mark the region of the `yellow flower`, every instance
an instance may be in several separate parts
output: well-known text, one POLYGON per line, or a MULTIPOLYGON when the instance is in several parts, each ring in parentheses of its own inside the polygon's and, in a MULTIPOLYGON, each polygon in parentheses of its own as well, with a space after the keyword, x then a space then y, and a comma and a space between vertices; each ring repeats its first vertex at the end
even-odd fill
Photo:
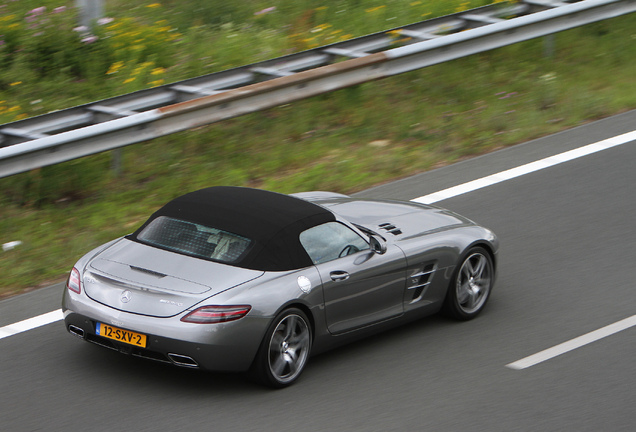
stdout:
POLYGON ((368 13, 371 13, 379 10, 386 7, 387 6, 383 5, 381 6, 380 6, 364 10, 368 13))
POLYGON ((21 110, 21 107, 19 105, 15 105, 17 106, 14 106, 8 109, 8 111, 9 113, 19 111, 21 110))
POLYGON ((314 10, 318 11, 325 10, 329 8, 326 6, 321 6, 319 7, 318 7, 314 10))
POLYGON ((119 61, 112 64, 107 72, 108 75, 116 73, 124 66, 124 62, 120 61, 119 61))
POLYGON ((109 30, 113 30, 117 29, 123 25, 124 24, 120 21, 118 21, 106 27, 109 30))
POLYGON ((12 86, 16 86, 22 84, 22 81, 15 81, 17 82, 13 82, 9 85, 12 86))
POLYGON ((465 2, 456 8, 456 12, 462 12, 468 9, 470 4, 469 2, 465 2))
POLYGON ((164 82, 164 80, 162 79, 158 79, 160 80, 157 80, 150 82, 150 85, 153 87, 159 86, 163 84, 164 82))
POLYGON ((133 77, 126 79, 123 83, 123 84, 127 84, 133 82, 136 78, 134 77, 133 77))
POLYGON ((159 3, 153 3, 148 5, 145 7, 152 8, 156 8, 161 7, 161 4, 159 3))
POLYGON ((151 72, 152 75, 157 75, 161 74, 165 72, 165 69, 160 67, 153 69, 151 72))

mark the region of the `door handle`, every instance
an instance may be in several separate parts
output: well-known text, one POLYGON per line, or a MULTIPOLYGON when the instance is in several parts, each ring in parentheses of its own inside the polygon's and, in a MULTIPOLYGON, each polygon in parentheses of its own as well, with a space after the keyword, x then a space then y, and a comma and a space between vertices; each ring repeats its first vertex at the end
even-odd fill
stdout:
POLYGON ((343 271, 332 271, 330 274, 331 279, 334 281, 343 281, 348 279, 350 275, 347 272, 343 271))

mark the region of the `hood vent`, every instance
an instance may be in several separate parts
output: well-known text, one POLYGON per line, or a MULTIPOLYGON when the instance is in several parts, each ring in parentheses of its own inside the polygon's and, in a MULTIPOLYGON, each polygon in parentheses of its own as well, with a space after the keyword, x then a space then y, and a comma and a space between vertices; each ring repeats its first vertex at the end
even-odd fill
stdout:
POLYGON ((381 229, 394 235, 398 235, 402 234, 402 231, 394 225, 390 223, 383 223, 379 225, 381 229))

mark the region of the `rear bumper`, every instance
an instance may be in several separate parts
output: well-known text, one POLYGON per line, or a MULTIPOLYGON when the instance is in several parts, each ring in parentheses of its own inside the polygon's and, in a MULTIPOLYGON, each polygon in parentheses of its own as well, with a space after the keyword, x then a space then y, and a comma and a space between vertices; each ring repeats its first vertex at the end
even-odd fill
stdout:
POLYGON ((72 334, 86 341, 127 354, 184 367, 197 368, 213 371, 245 371, 249 369, 257 352, 270 320, 265 318, 248 316, 233 322, 213 324, 192 324, 179 321, 182 315, 168 318, 157 318, 123 312, 102 305, 84 297, 65 290, 63 305, 65 328, 72 334), (146 348, 139 347, 107 338, 96 334, 96 326, 98 322, 146 335, 146 348))

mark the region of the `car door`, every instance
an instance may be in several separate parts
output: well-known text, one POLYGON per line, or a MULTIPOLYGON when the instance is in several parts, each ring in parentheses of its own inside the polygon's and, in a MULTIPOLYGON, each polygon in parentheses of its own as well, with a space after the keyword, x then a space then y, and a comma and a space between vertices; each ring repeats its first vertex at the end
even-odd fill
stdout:
POLYGON ((300 238, 303 245, 312 259, 321 277, 325 302, 325 311, 328 330, 335 334, 349 331, 398 316, 403 313, 403 299, 406 281, 406 260, 402 251, 394 245, 389 244, 385 253, 380 255, 371 250, 367 241, 351 228, 339 222, 329 222, 303 232, 300 238))

